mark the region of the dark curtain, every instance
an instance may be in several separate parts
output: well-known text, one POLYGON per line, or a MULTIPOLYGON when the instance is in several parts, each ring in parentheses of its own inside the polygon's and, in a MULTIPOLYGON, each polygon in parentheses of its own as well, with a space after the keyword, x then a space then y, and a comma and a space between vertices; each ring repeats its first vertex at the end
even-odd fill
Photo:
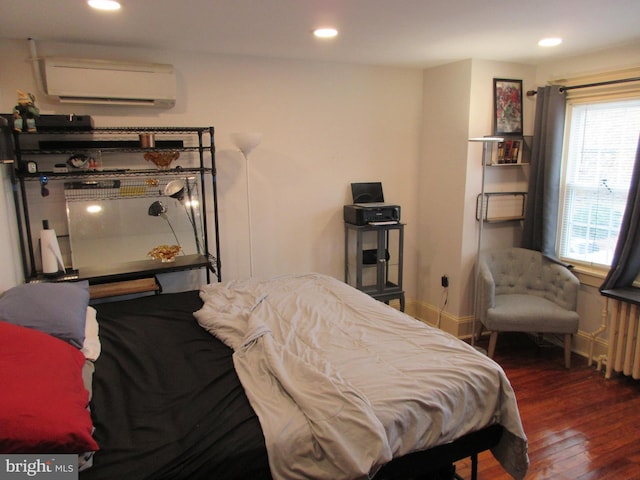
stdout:
POLYGON ((640 138, 638 147, 625 210, 616 247, 613 258, 611 268, 600 289, 605 290, 624 287, 630 287, 640 273, 640 138))
POLYGON ((536 101, 536 112, 530 164, 530 175, 528 188, 527 203, 523 228, 522 247, 542 252, 547 257, 557 261, 555 249, 558 213, 563 141, 566 106, 565 93, 560 90, 561 86, 547 86, 537 88, 536 101))

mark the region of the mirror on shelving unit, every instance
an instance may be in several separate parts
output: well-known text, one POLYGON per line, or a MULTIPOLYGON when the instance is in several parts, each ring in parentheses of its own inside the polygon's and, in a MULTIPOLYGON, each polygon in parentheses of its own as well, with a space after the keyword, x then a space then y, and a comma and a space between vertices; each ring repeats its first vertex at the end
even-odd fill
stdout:
POLYGON ((162 245, 178 245, 182 248, 178 255, 204 254, 204 246, 201 212, 201 186, 198 176, 167 176, 153 177, 111 178, 94 181, 66 182, 64 190, 66 202, 72 265, 74 269, 103 266, 142 260, 151 260, 148 254, 153 249, 162 245))

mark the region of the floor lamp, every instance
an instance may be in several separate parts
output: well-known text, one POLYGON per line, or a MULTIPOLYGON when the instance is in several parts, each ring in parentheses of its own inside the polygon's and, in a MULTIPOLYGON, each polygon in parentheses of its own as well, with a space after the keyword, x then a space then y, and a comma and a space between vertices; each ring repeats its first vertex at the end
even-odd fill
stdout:
POLYGON ((479 274, 479 264, 481 252, 483 236, 483 229, 486 211, 485 194, 485 170, 487 165, 491 163, 491 160, 494 144, 504 141, 504 139, 499 137, 481 137, 477 138, 469 138, 468 142, 482 142, 483 146, 482 157, 482 173, 479 211, 476 204, 476 214, 479 219, 479 229, 477 245, 476 258, 474 269, 474 302, 472 324, 472 328, 471 345, 478 350, 483 351, 475 345, 476 329, 476 320, 478 316, 478 296, 479 274))
POLYGON ((248 228, 249 244, 250 277, 253 277, 253 249, 252 230, 251 209, 250 188, 248 155, 260 144, 262 137, 262 133, 232 133, 230 136, 232 142, 241 152, 245 160, 246 170, 246 184, 248 228))

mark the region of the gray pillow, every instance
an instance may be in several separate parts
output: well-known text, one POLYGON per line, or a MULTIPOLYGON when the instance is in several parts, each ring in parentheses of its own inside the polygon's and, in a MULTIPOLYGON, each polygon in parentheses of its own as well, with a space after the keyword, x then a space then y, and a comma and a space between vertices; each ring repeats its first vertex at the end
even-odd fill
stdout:
POLYGON ((7 290, 0 298, 0 319, 18 325, 39 330, 63 340, 78 348, 82 348, 85 335, 85 329, 86 313, 89 301, 89 285, 87 281, 68 283, 45 283, 23 284, 7 290))

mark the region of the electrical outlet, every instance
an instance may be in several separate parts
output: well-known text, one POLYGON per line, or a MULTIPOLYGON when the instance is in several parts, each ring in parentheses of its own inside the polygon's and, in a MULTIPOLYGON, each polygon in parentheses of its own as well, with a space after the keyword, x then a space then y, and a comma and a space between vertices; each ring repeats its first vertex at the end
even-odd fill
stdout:
POLYGON ((449 283, 447 275, 443 275, 441 278, 441 286, 445 288, 447 288, 449 285, 449 283))

